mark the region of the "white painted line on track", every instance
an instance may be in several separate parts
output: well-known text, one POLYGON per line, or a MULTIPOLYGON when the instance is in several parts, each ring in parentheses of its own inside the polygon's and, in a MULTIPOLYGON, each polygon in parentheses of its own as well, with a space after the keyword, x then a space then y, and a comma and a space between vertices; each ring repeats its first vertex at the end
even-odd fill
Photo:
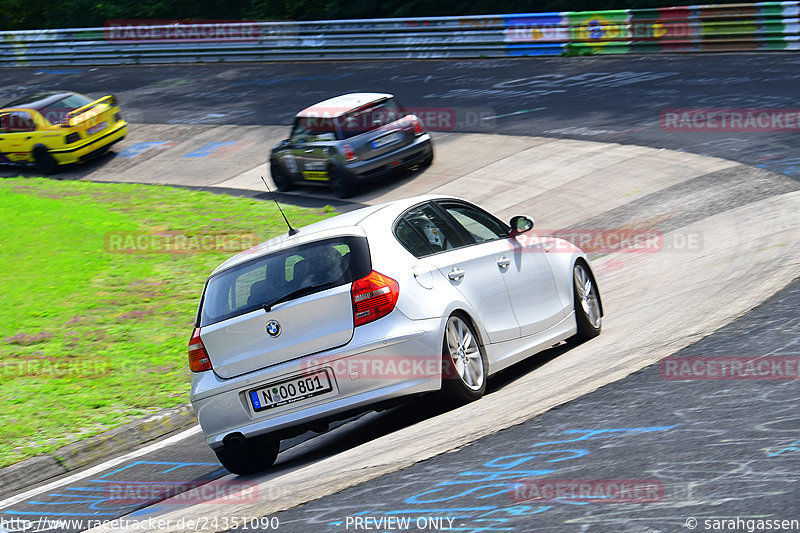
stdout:
POLYGON ((163 440, 159 440, 145 447, 87 469, 77 473, 36 488, 30 490, 10 497, 5 500, 0 501, 0 509, 14 505, 34 496, 44 493, 98 473, 130 460, 137 458, 195 435, 201 433, 200 425, 196 425, 189 429, 163 440))

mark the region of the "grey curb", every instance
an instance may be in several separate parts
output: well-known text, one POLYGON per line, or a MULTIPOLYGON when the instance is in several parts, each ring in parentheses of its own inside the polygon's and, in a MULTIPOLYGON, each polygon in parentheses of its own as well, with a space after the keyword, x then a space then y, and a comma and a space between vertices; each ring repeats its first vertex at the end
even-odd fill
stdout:
POLYGON ((166 409, 142 419, 134 421, 99 435, 61 447, 52 454, 35 457, 0 469, 0 499, 20 490, 88 465, 99 462, 113 454, 125 452, 175 431, 189 427, 198 422, 190 405, 186 404, 178 407, 166 409))

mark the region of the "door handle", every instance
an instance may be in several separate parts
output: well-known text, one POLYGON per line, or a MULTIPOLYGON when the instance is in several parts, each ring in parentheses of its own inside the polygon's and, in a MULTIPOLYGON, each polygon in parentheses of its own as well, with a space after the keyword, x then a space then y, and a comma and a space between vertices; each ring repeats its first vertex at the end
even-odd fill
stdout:
POLYGON ((457 281, 463 278, 465 274, 466 273, 462 270, 461 270, 456 267, 454 267, 448 274, 449 279, 454 280, 452 281, 457 281))
POLYGON ((511 264, 511 260, 505 257, 500 257, 497 261, 497 265, 502 269, 508 268, 511 264))

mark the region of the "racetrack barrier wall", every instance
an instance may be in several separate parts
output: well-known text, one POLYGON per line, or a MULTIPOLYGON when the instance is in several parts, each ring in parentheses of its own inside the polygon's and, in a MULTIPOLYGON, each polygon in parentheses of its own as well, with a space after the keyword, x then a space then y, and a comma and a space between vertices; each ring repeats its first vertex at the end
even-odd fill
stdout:
POLYGON ((292 22, 231 22, 209 21, 111 21, 101 28, 12 31, 0 32, 0 66, 47 66, 181 63, 248 61, 459 58, 647 53, 800 50, 800 1, 689 6, 646 9, 467 16, 292 22))

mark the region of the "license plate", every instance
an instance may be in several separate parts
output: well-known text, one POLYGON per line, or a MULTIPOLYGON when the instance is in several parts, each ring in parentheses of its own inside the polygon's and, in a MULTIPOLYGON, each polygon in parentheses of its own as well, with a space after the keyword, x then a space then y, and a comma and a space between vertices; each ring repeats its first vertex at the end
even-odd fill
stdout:
POLYGON ((86 131, 88 135, 91 135, 100 131, 106 128, 107 127, 107 123, 105 121, 98 124, 87 129, 86 131))
POLYGON ((402 138, 402 134, 398 132, 395 132, 388 135, 384 136, 372 141, 372 147, 377 149, 400 141, 402 138))
POLYGON ((295 378, 273 383, 265 387, 248 392, 254 411, 260 411, 286 405, 300 401, 331 391, 332 387, 330 377, 326 371, 321 371, 308 374, 295 378))

